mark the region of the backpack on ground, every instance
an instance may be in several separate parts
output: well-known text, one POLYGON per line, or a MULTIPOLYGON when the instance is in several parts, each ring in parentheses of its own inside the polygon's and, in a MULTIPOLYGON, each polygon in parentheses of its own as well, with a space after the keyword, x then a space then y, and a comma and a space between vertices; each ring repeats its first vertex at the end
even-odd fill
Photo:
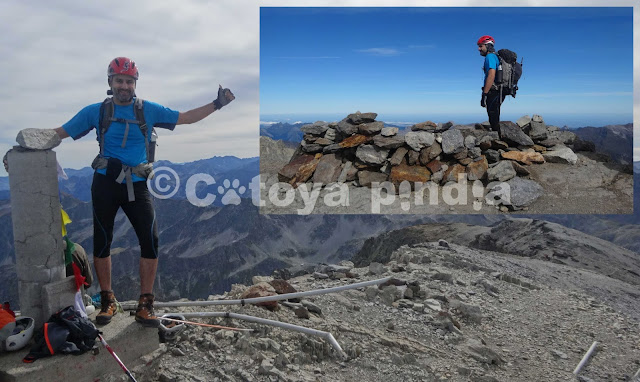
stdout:
POLYGON ((496 72, 496 78, 493 87, 506 95, 510 95, 515 98, 518 87, 518 82, 522 74, 522 63, 517 63, 517 54, 514 52, 507 49, 500 49, 497 53, 500 63, 497 71, 496 72))
POLYGON ((82 317, 80 313, 72 306, 68 306, 52 315, 44 325, 42 329, 38 330, 34 336, 35 340, 35 344, 31 347, 30 352, 24 357, 23 362, 27 363, 31 363, 38 359, 60 353, 65 354, 81 354, 93 348, 96 342, 99 332, 89 319, 82 317))
MULTIPOLYGON (((145 139, 145 145, 148 163, 154 162, 156 141, 157 135, 152 126, 151 140, 149 139, 147 126, 145 121, 144 112, 144 100, 140 98, 136 98, 134 105, 135 120, 128 120, 120 118, 114 118, 115 107, 112 97, 108 97, 103 102, 100 108, 99 127, 99 135, 98 139, 100 148, 100 156, 104 155, 104 137, 112 122, 120 122, 126 124, 128 130, 128 123, 134 123, 138 125, 142 134, 145 139)), ((126 142, 126 137, 127 131, 123 142, 123 147, 126 142)))

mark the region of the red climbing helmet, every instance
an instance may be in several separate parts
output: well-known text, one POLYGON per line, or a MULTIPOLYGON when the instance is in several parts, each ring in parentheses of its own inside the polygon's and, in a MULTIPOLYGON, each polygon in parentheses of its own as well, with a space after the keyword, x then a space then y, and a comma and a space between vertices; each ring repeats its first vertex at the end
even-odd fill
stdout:
POLYGON ((107 72, 109 78, 114 75, 120 74, 132 76, 137 81, 139 76, 138 71, 134 61, 126 57, 117 57, 111 61, 108 67, 108 74, 107 72))
POLYGON ((494 38, 488 35, 483 35, 485 36, 480 37, 477 43, 477 45, 490 44, 495 44, 494 38))

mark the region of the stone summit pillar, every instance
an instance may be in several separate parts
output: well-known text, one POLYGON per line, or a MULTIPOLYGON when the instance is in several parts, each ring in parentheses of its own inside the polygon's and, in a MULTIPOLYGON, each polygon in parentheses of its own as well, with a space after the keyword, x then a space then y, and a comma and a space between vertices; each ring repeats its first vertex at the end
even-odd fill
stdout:
POLYGON ((60 282, 66 278, 63 251, 63 241, 61 227, 61 208, 58 187, 56 154, 51 150, 28 150, 17 146, 8 153, 9 178, 14 241, 19 291, 20 310, 22 315, 34 318, 37 327, 41 326, 49 317, 51 313, 46 305, 43 287, 52 283, 60 282))

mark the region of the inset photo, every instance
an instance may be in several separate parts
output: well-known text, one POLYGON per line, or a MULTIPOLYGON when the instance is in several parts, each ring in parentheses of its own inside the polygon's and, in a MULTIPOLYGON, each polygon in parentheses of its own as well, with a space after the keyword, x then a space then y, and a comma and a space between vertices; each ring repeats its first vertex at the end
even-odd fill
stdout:
POLYGON ((260 213, 274 214, 632 214, 633 208, 633 7, 525 7, 493 8, 481 7, 261 7, 260 14, 260 213))

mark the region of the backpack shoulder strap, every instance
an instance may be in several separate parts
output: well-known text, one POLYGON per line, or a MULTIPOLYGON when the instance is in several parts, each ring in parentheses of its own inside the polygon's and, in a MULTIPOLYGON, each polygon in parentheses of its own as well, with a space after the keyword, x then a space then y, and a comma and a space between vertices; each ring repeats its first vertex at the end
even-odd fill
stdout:
POLYGON ((139 127, 143 136, 145 140, 145 146, 148 160, 150 157, 150 146, 149 141, 148 128, 145 120, 144 111, 144 100, 140 98, 136 98, 134 106, 135 119, 139 122, 139 127))
POLYGON ((98 138, 100 150, 100 155, 104 155, 104 137, 112 121, 114 113, 114 105, 112 97, 107 97, 103 102, 100 108, 99 125, 99 131, 98 138))
POLYGON ((139 122, 139 126, 143 134, 143 136, 147 137, 147 133, 148 131, 144 115, 144 100, 140 98, 136 98, 136 100, 134 104, 134 111, 136 120, 139 122))

